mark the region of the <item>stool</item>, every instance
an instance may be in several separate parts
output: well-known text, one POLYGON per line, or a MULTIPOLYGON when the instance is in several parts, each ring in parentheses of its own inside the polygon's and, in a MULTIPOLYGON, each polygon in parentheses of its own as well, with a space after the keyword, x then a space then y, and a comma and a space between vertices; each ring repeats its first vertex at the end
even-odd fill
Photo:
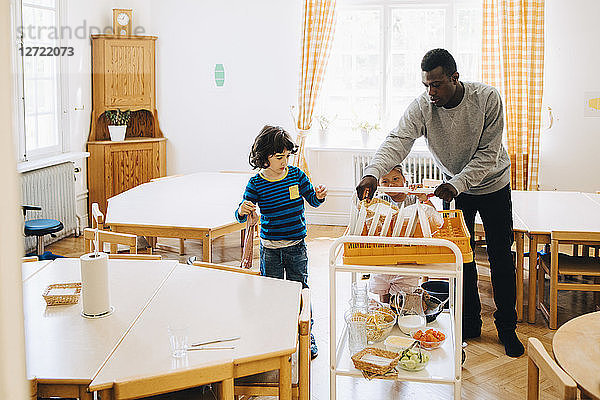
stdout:
MULTIPOLYGON (((48 234, 52 234, 60 231, 64 229, 63 223, 57 220, 51 219, 35 219, 33 220, 25 221, 24 228, 24 232, 26 236, 37 236, 37 244, 36 251, 40 259, 44 259, 44 248, 43 237, 48 234)), ((41 210, 41 207, 36 206, 24 205, 22 207, 24 219, 28 210, 41 210)))

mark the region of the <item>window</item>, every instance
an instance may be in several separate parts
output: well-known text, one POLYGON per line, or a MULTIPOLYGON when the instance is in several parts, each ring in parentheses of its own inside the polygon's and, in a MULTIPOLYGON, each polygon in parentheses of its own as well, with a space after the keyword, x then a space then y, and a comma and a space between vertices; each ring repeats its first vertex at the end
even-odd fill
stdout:
POLYGON ((63 152, 63 120, 63 98, 61 80, 63 64, 63 56, 41 56, 42 49, 53 49, 61 46, 58 35, 60 24, 60 0, 17 0, 17 9, 14 14, 16 31, 18 35, 16 62, 16 84, 19 103, 17 107, 18 160, 23 161, 57 154, 63 152))
POLYGON ((338 2, 336 31, 318 112, 331 117, 336 116, 334 124, 341 130, 356 129, 360 123, 378 124, 385 133, 393 128, 408 105, 422 90, 420 63, 424 54, 432 48, 441 47, 448 49, 456 59, 461 80, 472 81, 480 80, 482 14, 481 1, 457 1, 449 0, 427 1, 358 0, 353 1, 338 2))

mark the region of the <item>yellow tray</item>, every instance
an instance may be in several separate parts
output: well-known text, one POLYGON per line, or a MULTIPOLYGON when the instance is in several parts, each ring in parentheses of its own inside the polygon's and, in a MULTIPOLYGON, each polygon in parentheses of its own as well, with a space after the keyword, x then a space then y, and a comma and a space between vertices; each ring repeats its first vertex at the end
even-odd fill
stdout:
MULTIPOLYGON (((434 246, 398 245, 361 243, 344 243, 343 263, 351 265, 386 265, 408 263, 426 264, 431 263, 451 263, 455 261, 454 253, 446 247, 434 246)), ((445 210, 440 212, 445 220, 441 229, 434 233, 431 237, 449 240, 456 244, 461 251, 465 263, 473 261, 473 255, 470 245, 470 235, 465 223, 461 210, 445 210)), ((422 237, 421 227, 417 222, 414 237, 422 237)))

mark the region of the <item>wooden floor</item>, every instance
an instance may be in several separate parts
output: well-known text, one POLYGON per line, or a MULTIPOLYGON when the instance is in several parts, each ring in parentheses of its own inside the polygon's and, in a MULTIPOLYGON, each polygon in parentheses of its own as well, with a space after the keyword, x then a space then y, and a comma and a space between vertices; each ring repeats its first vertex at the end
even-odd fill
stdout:
MULTIPOLYGON (((489 270, 485 249, 477 248, 476 257, 480 274, 479 288, 481 296, 483 325, 481 338, 470 340, 465 350, 467 355, 463 368, 462 398, 466 400, 491 400, 526 399, 527 360, 526 355, 516 359, 504 355, 504 348, 498 341, 492 315, 495 310, 489 278, 489 270)), ((328 252, 332 239, 342 235, 344 228, 340 227, 311 225, 307 242, 309 253, 309 283, 311 288, 315 323, 313 329, 320 351, 319 355, 312 363, 311 391, 313 399, 324 400, 329 398, 329 350, 328 252)), ((452 399, 452 388, 446 385, 379 381, 367 381, 363 379, 338 378, 338 399, 452 399)), ((559 296, 559 324, 573 317, 594 310, 593 294, 584 292, 562 292, 559 296)), ((240 238, 237 232, 215 240, 213 247, 213 262, 235 265, 241 257, 240 238)), ((553 331, 549 330, 539 311, 536 324, 518 323, 517 333, 524 345, 530 335, 539 338, 550 353, 553 331)), ((69 237, 48 247, 52 252, 69 257, 77 257, 83 253, 83 239, 69 237)), ((202 256, 201 242, 186 241, 186 256, 180 256, 172 252, 156 251, 166 259, 179 259, 182 263, 191 255, 202 256)), ((558 399, 552 386, 544 378, 540 385, 543 399, 558 399)), ((177 246, 178 241, 159 239, 159 241, 177 246)), ((255 258, 255 267, 259 263, 255 258)), ((255 257, 259 255, 256 249, 255 257)))

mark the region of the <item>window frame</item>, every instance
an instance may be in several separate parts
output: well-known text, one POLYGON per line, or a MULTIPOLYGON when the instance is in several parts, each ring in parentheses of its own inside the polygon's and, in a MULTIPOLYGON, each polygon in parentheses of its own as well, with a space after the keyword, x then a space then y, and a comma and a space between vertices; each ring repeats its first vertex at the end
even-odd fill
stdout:
MULTIPOLYGON (((55 0, 55 6, 51 7, 32 4, 25 0, 11 0, 12 16, 12 32, 14 36, 13 67, 14 74, 13 87, 15 95, 14 108, 14 120, 13 124, 15 135, 15 147, 17 162, 21 163, 29 161, 47 158, 68 152, 70 147, 68 137, 68 61, 65 57, 57 56, 52 57, 56 64, 56 82, 57 86, 56 111, 58 144, 27 151, 26 135, 26 107, 27 97, 25 93, 25 72, 24 67, 25 55, 21 54, 20 48, 24 45, 24 33, 18 34, 17 28, 23 26, 23 6, 29 6, 42 9, 51 9, 56 13, 55 22, 57 32, 61 32, 60 26, 65 26, 66 18, 66 5, 64 0, 55 0)), ((64 46, 65 38, 56 38, 56 46, 64 46)))
MULTIPOLYGON (((338 3, 338 9, 347 10, 379 10, 381 21, 380 31, 381 79, 379 91, 381 107, 378 112, 379 123, 384 131, 394 126, 404 110, 392 110, 393 97, 392 84, 392 32, 391 27, 393 11, 399 9, 422 9, 439 8, 445 11, 444 22, 444 46, 452 52, 458 51, 457 45, 458 41, 458 32, 457 27, 458 13, 461 8, 477 6, 478 0, 353 0, 346 0, 338 3)), ((326 114, 333 114, 320 104, 319 109, 326 114)))

